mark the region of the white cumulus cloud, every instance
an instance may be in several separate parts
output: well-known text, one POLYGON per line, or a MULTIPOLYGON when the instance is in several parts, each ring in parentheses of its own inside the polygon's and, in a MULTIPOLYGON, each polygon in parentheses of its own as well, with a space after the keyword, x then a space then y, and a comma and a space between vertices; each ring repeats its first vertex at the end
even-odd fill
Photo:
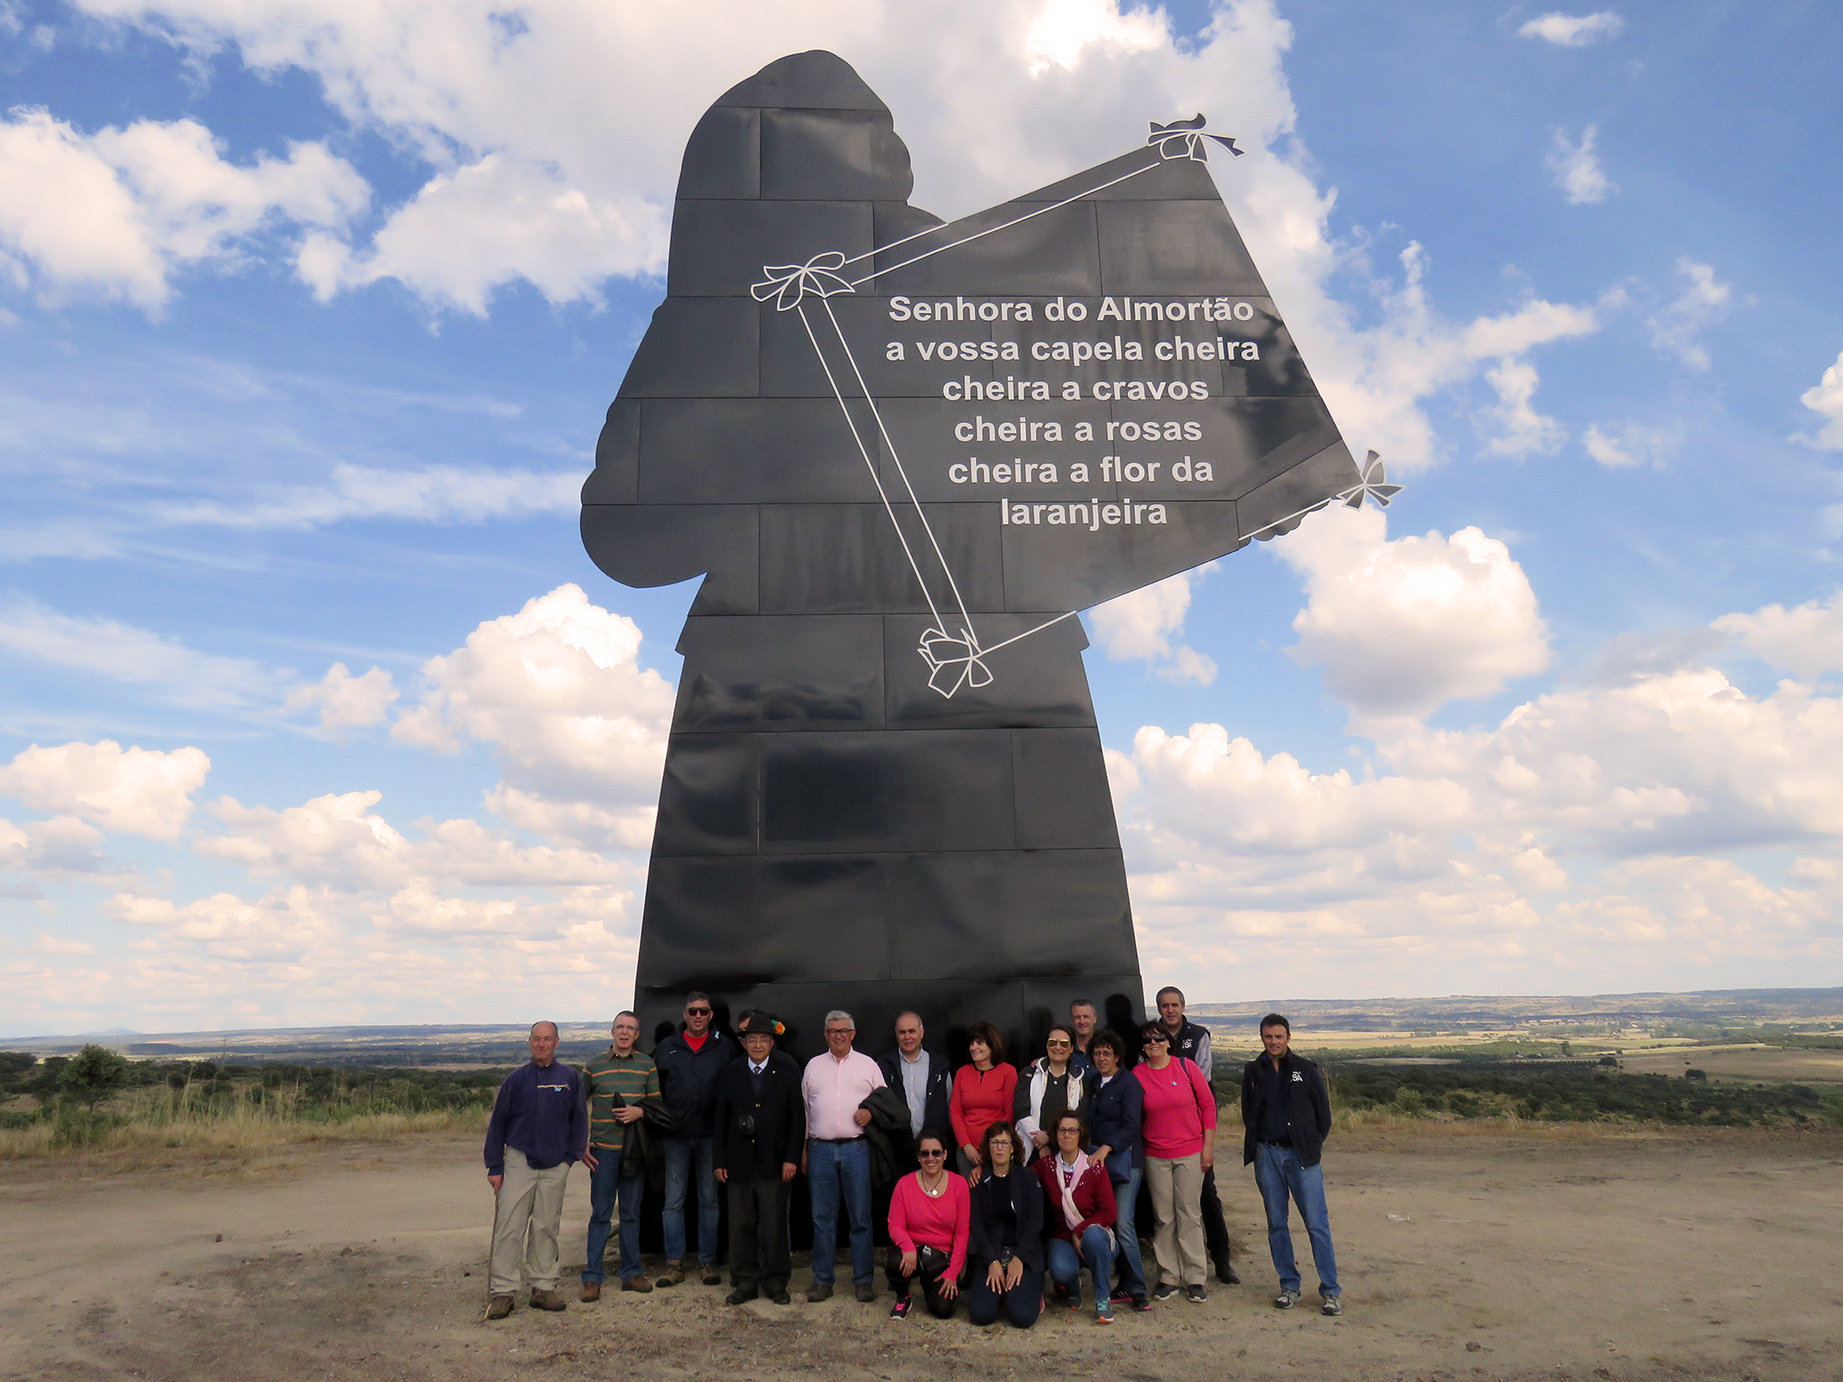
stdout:
POLYGON ((172 274, 187 265, 233 257, 240 241, 266 226, 340 227, 367 206, 369 187, 351 166, 318 143, 294 143, 284 160, 263 154, 247 168, 224 160, 210 131, 192 119, 164 122, 144 120, 87 135, 43 109, 17 108, 0 121, 0 248, 28 267, 41 297, 54 302, 85 294, 125 300, 153 312, 170 299, 172 274))
POLYGON ((1504 545, 1474 528, 1388 540, 1385 516, 1371 509, 1354 511, 1340 506, 1313 516, 1276 549, 1279 555, 1305 578, 1309 602, 1292 623, 1300 639, 1291 654, 1304 665, 1319 665, 1330 693, 1359 717, 1420 716, 1449 701, 1493 695, 1513 679, 1542 671, 1549 663, 1547 631, 1529 581, 1504 545))
POLYGON ((361 676, 353 677, 343 662, 334 664, 320 682, 297 687, 288 697, 285 708, 291 711, 317 709, 320 730, 336 733, 346 729, 371 727, 385 722, 391 705, 400 697, 390 673, 375 666, 361 676))
POLYGON ((125 750, 115 741, 105 739, 94 744, 74 742, 54 747, 30 746, 0 770, 0 791, 37 810, 81 817, 106 830, 171 840, 184 828, 192 809, 191 795, 204 784, 211 762, 202 750, 190 746, 169 752, 131 747, 125 750))
POLYGON ((1799 434, 1795 439, 1822 449, 1843 450, 1843 352, 1839 352, 1838 360, 1824 371, 1819 383, 1800 395, 1800 403, 1821 415, 1826 419, 1815 434, 1799 434))
POLYGON ((1598 125, 1588 124, 1577 139, 1572 141, 1562 129, 1554 130, 1554 147, 1544 163, 1554 175, 1555 186, 1563 192, 1567 201, 1573 205, 1598 204, 1618 188, 1604 173, 1596 149, 1598 125))
POLYGON ((1180 642, 1195 583, 1216 566, 1213 562, 1194 570, 1183 572, 1102 604, 1089 611, 1087 618, 1108 657, 1114 661, 1145 660, 1156 674, 1167 681, 1212 684, 1218 671, 1213 660, 1180 642))
POLYGON ((1824 672, 1843 671, 1843 591, 1825 600, 1812 600, 1789 609, 1775 603, 1749 613, 1732 613, 1713 620, 1712 628, 1733 638, 1743 649, 1771 665, 1791 672, 1805 682, 1813 682, 1824 672))
POLYGON ((1517 30, 1521 36, 1545 41, 1563 47, 1584 47, 1601 40, 1615 38, 1623 31, 1624 21, 1615 11, 1601 11, 1583 15, 1573 15, 1562 12, 1549 12, 1525 23, 1517 30))

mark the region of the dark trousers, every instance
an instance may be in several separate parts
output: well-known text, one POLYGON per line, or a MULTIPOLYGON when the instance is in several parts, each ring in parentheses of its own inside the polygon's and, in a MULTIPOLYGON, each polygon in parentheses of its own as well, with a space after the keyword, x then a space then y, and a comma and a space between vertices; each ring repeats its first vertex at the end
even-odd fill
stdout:
POLYGON ((1205 1236, 1207 1252, 1213 1264, 1220 1268, 1230 1261, 1230 1243, 1212 1166, 1204 1175, 1200 1198, 1200 1214, 1205 1236))
POLYGON ((996 1321, 1002 1308, 1009 1322, 1017 1328, 1030 1328, 1037 1320, 1042 1309, 1044 1274, 1025 1265, 1017 1287, 1005 1292, 994 1292, 987 1284, 988 1263, 974 1262, 972 1284, 967 1300, 969 1321, 975 1325, 989 1325, 996 1321))
POLYGON ((764 1172, 752 1167, 731 1168, 728 1181, 731 1281, 734 1288, 751 1288, 770 1293, 785 1289, 792 1273, 787 1225, 788 1186, 777 1171, 764 1172))
POLYGON ((942 1273, 924 1271, 919 1264, 914 1275, 905 1277, 901 1271, 902 1250, 892 1243, 887 1250, 886 1265, 886 1279, 898 1299, 909 1298, 915 1284, 920 1283, 927 1308, 935 1318, 950 1318, 954 1310, 954 1300, 941 1294, 942 1273))

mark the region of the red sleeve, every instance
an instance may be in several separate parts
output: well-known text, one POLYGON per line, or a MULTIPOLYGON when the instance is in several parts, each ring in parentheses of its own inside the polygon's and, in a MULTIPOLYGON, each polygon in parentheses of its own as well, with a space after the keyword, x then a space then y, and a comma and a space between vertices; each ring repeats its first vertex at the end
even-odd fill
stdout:
POLYGON ((965 1097, 969 1082, 966 1077, 966 1071, 974 1067, 966 1066, 959 1071, 954 1080, 950 1100, 950 1119, 958 1147, 963 1147, 970 1144, 972 1140, 965 1121, 965 1097))
POLYGON ((1008 1121, 1010 1112, 1014 1104, 1018 1077, 1017 1068, 1007 1063, 1000 1067, 1003 1072, 1000 1083, 1000 1106, 1003 1111, 1000 1116, 1008 1121))
POLYGON ((1212 1131, 1217 1127, 1217 1111, 1213 1092, 1196 1064, 1186 1058, 1185 1063, 1192 1087, 1197 1099, 1203 1129, 1207 1132, 1212 1131))
POLYGON ((1097 1166, 1084 1176, 1082 1188, 1088 1192, 1084 1197, 1089 1201, 1089 1210, 1076 1231, 1077 1235, 1092 1224, 1111 1229, 1115 1224, 1118 1216, 1117 1203, 1112 1188, 1111 1180, 1104 1166, 1097 1166))
POLYGON ((970 1189, 966 1181, 957 1175, 952 1175, 949 1196, 953 1203, 954 1223, 953 1242, 949 1273, 952 1279, 957 1281, 963 1270, 968 1246, 970 1229, 970 1189))
POLYGON ((891 1240, 904 1254, 915 1251, 915 1241, 909 1229, 908 1218, 909 1211, 907 1203, 916 1173, 910 1173, 899 1180, 892 1196, 888 1221, 891 1240))

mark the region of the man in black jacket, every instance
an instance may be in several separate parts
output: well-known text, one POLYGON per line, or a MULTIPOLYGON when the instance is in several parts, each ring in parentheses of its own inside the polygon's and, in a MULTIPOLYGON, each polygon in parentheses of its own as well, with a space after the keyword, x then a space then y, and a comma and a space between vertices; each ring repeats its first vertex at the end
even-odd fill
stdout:
POLYGON ((949 1108, 953 1080, 945 1056, 924 1046, 925 1030, 920 1015, 908 1010, 897 1017, 895 1025, 896 1048, 877 1058, 888 1086, 903 1096, 909 1109, 909 1144, 901 1150, 898 1175, 918 1169, 912 1146, 926 1128, 951 1134, 949 1108))
POLYGON ((1316 1063, 1290 1052, 1290 1024, 1284 1016, 1272 1012, 1262 1019, 1260 1033, 1265 1054, 1246 1064, 1242 1080, 1241 1109, 1244 1126, 1244 1164, 1252 1164, 1265 1208, 1272 1258, 1281 1283, 1275 1306, 1287 1310, 1300 1298, 1302 1282, 1295 1258, 1289 1222, 1289 1195, 1298 1205, 1311 1242, 1325 1315, 1341 1315, 1340 1287, 1329 1227, 1321 1163, 1322 1146, 1332 1121, 1327 1089, 1316 1063))
POLYGON ((709 995, 696 990, 687 994, 683 1029, 659 1044, 653 1054, 664 1102, 676 1121, 673 1133, 664 1139, 666 1173, 662 1224, 668 1268, 656 1284, 665 1288, 685 1280, 686 1236, 684 1208, 688 1185, 695 1174, 698 1200, 698 1257, 703 1285, 717 1285, 722 1281, 715 1264, 718 1241, 718 1196, 713 1157, 713 1122, 718 1074, 738 1053, 734 1042, 712 1027, 713 1005, 709 995))
POLYGON ((797 1170, 806 1132, 800 1065, 774 1045, 780 1024, 764 1012, 746 1013, 737 1030, 746 1057, 726 1064, 716 1082, 714 1117, 715 1177, 728 1186, 730 1219, 731 1305, 738 1305, 764 1294, 777 1304, 788 1305, 791 1268, 787 1221, 789 1185, 797 1170))

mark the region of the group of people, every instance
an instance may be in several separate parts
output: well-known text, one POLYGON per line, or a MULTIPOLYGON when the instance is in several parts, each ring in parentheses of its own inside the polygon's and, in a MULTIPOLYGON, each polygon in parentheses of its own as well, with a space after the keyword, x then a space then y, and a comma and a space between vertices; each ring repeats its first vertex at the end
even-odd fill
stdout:
MULTIPOLYGON (((963 1295, 971 1322, 1033 1326, 1046 1300, 1080 1310, 1086 1269, 1097 1323, 1111 1324, 1115 1304, 1141 1311, 1178 1296, 1202 1303, 1209 1260, 1224 1283, 1236 1282, 1214 1177, 1216 1114, 1208 1030, 1186 1019, 1182 992, 1168 987, 1157 994, 1158 1018, 1126 1036, 1099 1027, 1093 1003, 1072 1003, 1068 1022, 1048 1028, 1042 1056, 1014 1066, 991 1023, 968 1029, 969 1062, 951 1071, 913 1011, 897 1017, 894 1048, 876 1060, 856 1050, 856 1021, 837 1009, 824 1019, 825 1052, 802 1066, 776 1045, 784 1027, 768 1013, 746 1012, 731 1036, 716 1029, 709 995, 688 994, 681 1029, 644 1054, 636 1015, 616 1016, 607 1053, 578 1071, 557 1061, 554 1023, 531 1028, 531 1060, 501 1084, 487 1132, 484 1158, 496 1201, 487 1319, 510 1315, 523 1277, 534 1309, 560 1310, 558 1241, 564 1181, 573 1161, 589 1168, 591 1208, 580 1300, 599 1300, 618 1209, 619 1289, 644 1293, 681 1284, 693 1270, 704 1285, 718 1285, 719 1186, 728 1192, 731 1306, 762 1297, 788 1305, 792 1268, 788 1215, 792 1180, 804 1173, 811 1195, 813 1247, 808 1302, 835 1294, 839 1228, 846 1228, 855 1298, 877 1299, 873 1220, 882 1186, 890 1242, 883 1272, 895 1297, 891 1318, 907 1317, 918 1293, 931 1315, 951 1317, 963 1295), (664 1273, 651 1280, 640 1269, 640 1209, 649 1170, 663 1182, 664 1273), (1142 1258, 1137 1223, 1142 1192, 1156 1222, 1152 1271, 1142 1258), (694 1186, 698 1201, 695 1259, 684 1216, 694 1186)), ((1310 1239, 1324 1314, 1342 1313, 1319 1156, 1331 1123, 1328 1096, 1317 1065, 1291 1052, 1288 1020, 1270 1013, 1260 1025, 1263 1054, 1244 1067, 1241 1094, 1244 1154, 1263 1200, 1282 1309, 1300 1301, 1302 1281, 1293 1251, 1288 1204, 1297 1204, 1310 1239)))

